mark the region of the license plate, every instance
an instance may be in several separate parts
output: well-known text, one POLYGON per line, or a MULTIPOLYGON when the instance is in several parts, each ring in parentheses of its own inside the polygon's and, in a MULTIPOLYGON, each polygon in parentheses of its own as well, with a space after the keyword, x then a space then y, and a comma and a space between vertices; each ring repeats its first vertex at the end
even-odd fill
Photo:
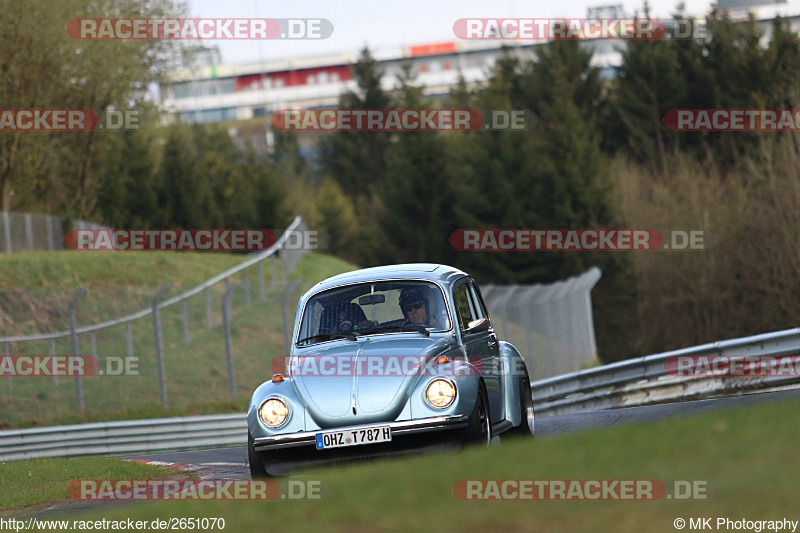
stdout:
POLYGON ((391 441, 391 429, 388 425, 368 428, 326 432, 316 434, 316 449, 327 449, 391 441))

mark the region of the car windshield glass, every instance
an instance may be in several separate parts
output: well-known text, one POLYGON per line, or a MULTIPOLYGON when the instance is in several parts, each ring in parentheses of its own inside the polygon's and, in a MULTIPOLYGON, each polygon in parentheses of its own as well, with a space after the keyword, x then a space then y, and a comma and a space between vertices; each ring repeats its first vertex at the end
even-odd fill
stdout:
POLYGON ((438 286, 430 282, 418 281, 387 281, 356 284, 321 292, 310 298, 306 305, 298 338, 298 346, 330 340, 333 335, 355 335, 379 333, 420 332, 427 334, 432 331, 446 331, 452 328, 442 292, 438 286))

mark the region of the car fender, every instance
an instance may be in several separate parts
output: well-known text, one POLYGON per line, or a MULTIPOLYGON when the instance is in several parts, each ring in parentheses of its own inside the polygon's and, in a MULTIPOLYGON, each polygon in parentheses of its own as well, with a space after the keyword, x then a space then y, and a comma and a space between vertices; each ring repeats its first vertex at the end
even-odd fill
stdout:
POLYGON ((305 408, 290 379, 285 379, 281 382, 275 382, 269 381, 264 383, 257 388, 252 397, 247 412, 248 429, 254 438, 262 437, 285 433, 292 433, 306 430, 306 423, 305 408), (289 418, 282 427, 271 429, 263 423, 258 415, 258 410, 263 402, 271 397, 277 397, 283 400, 289 409, 289 418))
POLYGON ((499 341, 499 348, 502 367, 501 370, 502 373, 501 378, 503 383, 505 414, 505 420, 516 426, 520 424, 522 420, 522 414, 520 408, 521 401, 520 394, 520 381, 523 379, 522 372, 525 367, 524 360, 518 350, 511 343, 504 341, 499 341))
POLYGON ((458 356, 449 356, 451 360, 444 366, 433 365, 429 367, 413 389, 408 402, 408 408, 411 418, 417 419, 445 415, 457 415, 462 414, 468 416, 472 413, 477 400, 479 385, 482 380, 479 370, 474 366, 458 356), (451 405, 443 409, 436 408, 430 405, 426 398, 426 391, 429 384, 438 377, 449 380, 456 386, 456 399, 451 405))

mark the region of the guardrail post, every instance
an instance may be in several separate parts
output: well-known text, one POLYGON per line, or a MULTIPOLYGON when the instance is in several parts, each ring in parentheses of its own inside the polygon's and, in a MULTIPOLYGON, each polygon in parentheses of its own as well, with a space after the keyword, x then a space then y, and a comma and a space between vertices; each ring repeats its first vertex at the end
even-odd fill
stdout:
POLYGON ((207 323, 207 328, 210 332, 213 328, 213 320, 211 298, 210 291, 210 287, 206 287, 205 292, 206 319, 207 323))
POLYGON ((188 318, 187 301, 182 299, 181 304, 181 312, 183 331, 184 343, 189 344, 190 342, 190 336, 188 318))
POLYGON ((221 305, 222 316, 224 335, 229 382, 230 392, 232 397, 236 397, 235 378, 230 327, 231 318, 229 314, 231 310, 231 298, 233 293, 239 285, 239 283, 230 283, 226 280, 227 288, 222 298, 221 305))
MULTIPOLYGON (((78 303, 83 297, 88 289, 82 287, 70 303, 68 309, 71 346, 72 356, 78 356, 78 343, 76 329, 75 309, 78 303)), ((82 378, 79 374, 75 376, 76 396, 79 410, 84 411, 84 398, 82 384, 82 378)))
POLYGON ((156 354, 158 367, 159 382, 162 404, 166 407, 168 403, 166 384, 166 374, 163 356, 163 339, 160 316, 158 305, 163 296, 169 289, 171 285, 163 285, 152 302, 152 309, 154 328, 156 354))
POLYGON ((299 280, 295 280, 284 290, 281 299, 281 306, 283 325, 284 341, 285 351, 284 353, 287 357, 290 352, 290 342, 291 332, 289 326, 287 312, 287 299, 290 292, 292 292, 299 283, 299 280))
POLYGON ((264 275, 263 261, 258 262, 259 287, 259 294, 262 301, 266 301, 266 295, 264 275))
POLYGON ((243 288, 245 300, 245 305, 249 310, 252 306, 250 290, 249 277, 248 271, 246 268, 243 272, 243 288))
MULTIPOLYGON (((56 348, 55 341, 51 339, 49 342, 49 352, 52 357, 56 356, 56 348)), ((52 376, 52 381, 54 385, 58 385, 58 376, 56 372, 54 372, 52 376)))
POLYGON ((134 356, 133 347, 132 330, 132 326, 131 322, 126 322, 126 338, 127 356, 129 360, 132 360, 134 356))

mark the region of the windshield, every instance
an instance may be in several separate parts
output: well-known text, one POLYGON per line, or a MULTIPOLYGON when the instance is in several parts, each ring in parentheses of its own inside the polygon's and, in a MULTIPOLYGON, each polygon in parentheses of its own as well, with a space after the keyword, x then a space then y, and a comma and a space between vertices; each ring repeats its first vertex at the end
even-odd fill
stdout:
POLYGON ((387 281, 356 284, 325 291, 315 295, 307 302, 301 324, 298 346, 355 335, 412 331, 428 333, 432 331, 448 331, 451 327, 449 317, 441 289, 433 283, 420 281, 387 281))

